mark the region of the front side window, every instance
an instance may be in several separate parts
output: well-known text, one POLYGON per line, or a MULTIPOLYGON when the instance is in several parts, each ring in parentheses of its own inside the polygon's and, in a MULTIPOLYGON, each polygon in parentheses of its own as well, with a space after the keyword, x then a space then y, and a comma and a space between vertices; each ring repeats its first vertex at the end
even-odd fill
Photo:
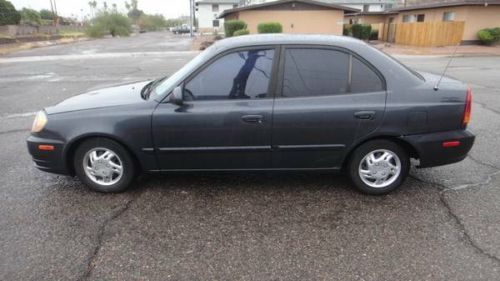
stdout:
POLYGON ((212 4, 212 12, 218 12, 219 10, 219 5, 217 4, 212 4))
POLYGON ((425 14, 421 14, 417 15, 417 22, 424 22, 425 18, 425 14))
POLYGON ((197 74, 194 78, 187 82, 184 88, 184 99, 188 101, 191 100, 214 100, 237 99, 254 99, 265 98, 268 94, 269 83, 271 79, 271 75, 274 55, 274 49, 255 49, 235 52, 225 55, 214 62, 197 74))
POLYGON ((213 27, 219 27, 219 20, 213 20, 213 27))
POLYGON ((345 52, 335 50, 323 49, 296 49, 292 48, 285 51, 285 57, 282 96, 287 97, 322 96, 337 95, 341 94, 375 92, 384 90, 384 85, 377 73, 356 57, 345 52))

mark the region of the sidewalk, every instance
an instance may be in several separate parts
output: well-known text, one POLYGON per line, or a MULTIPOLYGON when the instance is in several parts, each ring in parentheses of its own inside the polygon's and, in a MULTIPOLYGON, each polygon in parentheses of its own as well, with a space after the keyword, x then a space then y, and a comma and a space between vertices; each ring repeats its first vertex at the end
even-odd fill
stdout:
POLYGON ((38 41, 28 42, 24 42, 8 44, 0 44, 0 56, 19 51, 24 50, 35 48, 55 45, 66 44, 83 41, 90 40, 89 38, 85 37, 75 37, 67 36, 69 37, 64 37, 60 39, 52 40, 38 41))
POLYGON ((500 45, 491 46, 475 45, 468 45, 439 47, 420 47, 399 45, 391 44, 383 42, 379 42, 371 45, 379 49, 380 49, 389 54, 394 55, 427 55, 446 56, 451 55, 456 51, 456 55, 461 56, 500 56, 500 45))

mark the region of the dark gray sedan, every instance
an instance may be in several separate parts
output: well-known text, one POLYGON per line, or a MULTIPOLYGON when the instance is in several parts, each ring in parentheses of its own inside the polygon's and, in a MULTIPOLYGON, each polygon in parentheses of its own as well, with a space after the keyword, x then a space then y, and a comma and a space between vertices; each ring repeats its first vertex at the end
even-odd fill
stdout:
POLYGON ((308 170, 345 171, 359 190, 371 194, 382 194, 392 191, 403 183, 409 172, 411 158, 418 159, 420 168, 454 163, 463 160, 473 145, 474 136, 465 129, 470 119, 471 93, 463 83, 445 77, 436 88, 439 76, 414 71, 361 41, 345 37, 312 35, 255 35, 222 40, 205 50, 171 77, 108 88, 78 95, 39 112, 34 123, 28 146, 36 166, 44 171, 77 176, 92 189, 104 192, 124 191, 141 172, 287 170, 301 171, 308 170))

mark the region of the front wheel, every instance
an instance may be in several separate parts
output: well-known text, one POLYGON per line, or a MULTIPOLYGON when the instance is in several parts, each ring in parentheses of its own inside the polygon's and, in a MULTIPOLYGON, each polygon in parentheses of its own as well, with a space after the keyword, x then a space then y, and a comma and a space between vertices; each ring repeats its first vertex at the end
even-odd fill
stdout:
POLYGON ((134 163, 129 153, 123 146, 112 140, 104 138, 94 138, 83 142, 75 151, 74 160, 74 168, 76 173, 80 180, 92 189, 99 192, 121 192, 128 188, 134 179, 135 171, 134 163))
POLYGON ((364 193, 374 195, 380 195, 389 193, 399 187, 405 180, 409 173, 410 163, 408 152, 396 143, 386 140, 374 140, 366 143, 357 148, 353 153, 348 163, 348 171, 351 179, 358 190, 364 193))

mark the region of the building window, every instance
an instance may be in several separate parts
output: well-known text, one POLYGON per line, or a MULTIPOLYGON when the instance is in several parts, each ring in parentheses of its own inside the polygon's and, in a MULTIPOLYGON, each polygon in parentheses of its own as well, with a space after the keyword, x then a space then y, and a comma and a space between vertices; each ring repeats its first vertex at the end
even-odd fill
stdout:
POLYGON ((238 4, 233 4, 233 8, 237 8, 238 6, 238 4))
POLYGON ((425 14, 421 14, 417 15, 417 22, 424 22, 425 16, 425 14))
POLYGON ((403 15, 403 22, 415 22, 416 20, 416 15, 403 15))
POLYGON ((365 5, 367 4, 363 5, 363 12, 369 12, 370 9, 370 5, 365 5))
POLYGON ((443 15, 443 21, 454 21, 455 19, 455 12, 444 12, 443 15))
POLYGON ((212 4, 212 12, 218 12, 219 10, 219 5, 217 4, 212 4))
POLYGON ((219 20, 217 19, 215 20, 213 20, 213 27, 219 27, 219 20))

